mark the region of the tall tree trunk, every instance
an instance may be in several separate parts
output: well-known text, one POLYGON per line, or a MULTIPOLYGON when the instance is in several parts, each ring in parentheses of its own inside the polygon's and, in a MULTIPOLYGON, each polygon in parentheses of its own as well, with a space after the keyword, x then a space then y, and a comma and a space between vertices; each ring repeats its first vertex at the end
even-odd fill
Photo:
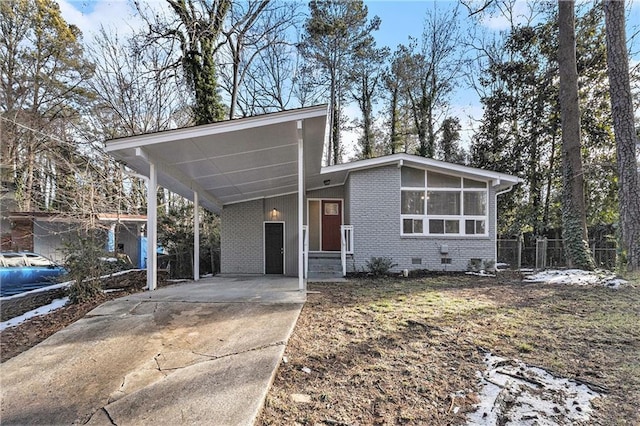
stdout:
POLYGON ((640 269, 640 190, 636 154, 637 138, 634 125, 634 113, 630 86, 625 24, 625 2, 606 0, 604 9, 606 26, 607 63, 617 157, 618 187, 621 237, 623 249, 626 253, 627 269, 631 271, 636 271, 640 269))
POLYGON ((397 132, 397 108, 398 102, 399 90, 396 86, 392 92, 391 107, 391 119, 390 142, 390 153, 395 155, 397 147, 399 138, 397 132))
POLYGON ((575 23, 575 2, 571 0, 559 0, 558 26, 559 33, 558 61, 560 80, 560 96, 562 131, 563 196, 562 216, 563 224, 563 236, 568 266, 588 270, 594 270, 594 263, 588 245, 587 236, 583 173, 581 153, 580 126, 580 116, 578 100, 578 84, 576 58, 575 23))

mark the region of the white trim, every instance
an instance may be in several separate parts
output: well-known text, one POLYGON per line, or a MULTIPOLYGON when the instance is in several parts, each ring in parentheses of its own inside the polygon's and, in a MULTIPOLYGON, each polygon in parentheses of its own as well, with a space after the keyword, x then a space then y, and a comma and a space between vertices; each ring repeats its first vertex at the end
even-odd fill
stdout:
POLYGON ((306 222, 308 227, 311 226, 309 218, 309 210, 310 212, 309 203, 311 201, 320 201, 319 230, 319 242, 320 250, 310 250, 309 253, 334 253, 337 251, 326 251, 322 250, 322 220, 323 214, 322 205, 322 201, 341 201, 341 226, 345 224, 344 221, 344 198, 328 197, 330 198, 317 198, 307 198, 307 207, 306 222))
POLYGON ((369 159, 361 160, 353 162, 322 167, 320 174, 328 174, 338 172, 348 172, 394 164, 402 162, 402 165, 407 166, 414 164, 425 168, 438 169, 433 171, 453 172, 462 176, 481 177, 490 180, 496 180, 500 186, 502 180, 506 181, 506 186, 510 186, 524 181, 520 178, 503 173, 490 171, 446 162, 418 156, 402 153, 397 153, 386 156, 369 159))
POLYGON ((401 197, 401 204, 403 191, 421 192, 424 194, 423 205, 424 214, 402 214, 402 203, 400 209, 400 233, 401 237, 437 237, 446 236, 469 237, 486 237, 490 235, 489 227, 490 211, 491 206, 490 201, 490 187, 487 181, 484 188, 464 187, 464 176, 446 173, 440 173, 459 179, 460 186, 456 187, 429 187, 428 174, 429 170, 424 170, 424 187, 414 186, 400 186, 401 197), (427 194, 430 192, 447 192, 456 193, 458 197, 460 213, 456 215, 438 214, 428 214, 428 199, 427 194), (485 193, 485 215, 464 215, 464 198, 465 193, 485 193), (429 230, 429 220, 458 221, 458 233, 431 233, 429 230), (404 219, 422 220, 423 229, 422 233, 404 233, 404 219), (466 220, 484 221, 485 225, 485 233, 466 234, 466 220))
POLYGON ((230 120, 187 128, 171 130, 111 140, 106 142, 105 147, 106 152, 157 144, 214 135, 271 125, 324 116, 328 115, 327 114, 328 105, 324 104, 300 109, 266 114, 259 116, 230 120))
POLYGON ((266 268, 266 224, 279 223, 283 224, 282 225, 283 251, 282 255, 283 265, 283 270, 282 274, 285 275, 286 273, 286 228, 285 221, 263 221, 263 274, 267 275, 266 268))

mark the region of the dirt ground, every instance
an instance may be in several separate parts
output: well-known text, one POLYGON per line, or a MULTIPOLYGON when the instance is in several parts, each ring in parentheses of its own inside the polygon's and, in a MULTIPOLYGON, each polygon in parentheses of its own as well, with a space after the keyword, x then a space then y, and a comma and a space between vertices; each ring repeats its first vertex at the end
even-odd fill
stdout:
MULTIPOLYGON (((503 357, 520 359, 528 364, 542 367, 559 376, 578 380, 606 392, 605 397, 594 400, 594 415, 588 424, 605 425, 640 425, 640 285, 634 283, 617 290, 599 287, 512 283, 499 283, 495 279, 460 275, 414 279, 359 279, 337 284, 310 284, 308 299, 285 351, 285 359, 278 372, 258 424, 269 425, 342 425, 409 424, 447 425, 465 424, 465 416, 478 401, 479 386, 476 374, 484 369, 484 350, 503 357)), ((124 293, 110 293, 102 299, 85 305, 69 306, 0 332, 2 362, 17 355, 77 319, 99 304, 124 293)))
POLYGON ((411 424, 445 425, 465 423, 465 414, 473 409, 478 400, 479 387, 476 372, 484 370, 483 355, 486 350, 503 357, 516 358, 548 370, 559 377, 572 378, 606 392, 605 397, 593 400, 594 414, 588 424, 613 425, 640 425, 640 286, 633 284, 617 290, 598 287, 512 283, 498 283, 495 278, 448 276, 440 278, 360 280, 337 284, 311 284, 309 297, 285 352, 286 361, 281 365, 258 424, 269 425, 336 425, 411 424))

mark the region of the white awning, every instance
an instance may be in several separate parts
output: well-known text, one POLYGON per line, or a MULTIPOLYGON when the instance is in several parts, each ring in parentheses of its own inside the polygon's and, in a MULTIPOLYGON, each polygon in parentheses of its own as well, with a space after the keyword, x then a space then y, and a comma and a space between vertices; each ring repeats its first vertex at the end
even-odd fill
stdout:
POLYGON ((302 138, 304 142, 304 164, 305 186, 310 187, 322 185, 322 178, 320 174, 321 162, 326 133, 327 105, 311 107, 216 123, 106 141, 106 151, 138 173, 149 177, 149 163, 155 163, 159 185, 192 200, 195 192, 199 193, 199 203, 210 211, 219 212, 223 205, 238 202, 298 192, 298 121, 302 121, 302 138))

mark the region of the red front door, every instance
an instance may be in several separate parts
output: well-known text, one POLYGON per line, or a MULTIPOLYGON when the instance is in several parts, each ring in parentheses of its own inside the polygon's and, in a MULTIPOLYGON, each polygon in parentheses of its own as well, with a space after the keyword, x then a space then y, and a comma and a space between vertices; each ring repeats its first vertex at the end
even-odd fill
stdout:
POLYGON ((338 200, 323 200, 321 205, 322 223, 322 251, 340 251, 341 247, 340 227, 342 223, 342 202, 338 200))

